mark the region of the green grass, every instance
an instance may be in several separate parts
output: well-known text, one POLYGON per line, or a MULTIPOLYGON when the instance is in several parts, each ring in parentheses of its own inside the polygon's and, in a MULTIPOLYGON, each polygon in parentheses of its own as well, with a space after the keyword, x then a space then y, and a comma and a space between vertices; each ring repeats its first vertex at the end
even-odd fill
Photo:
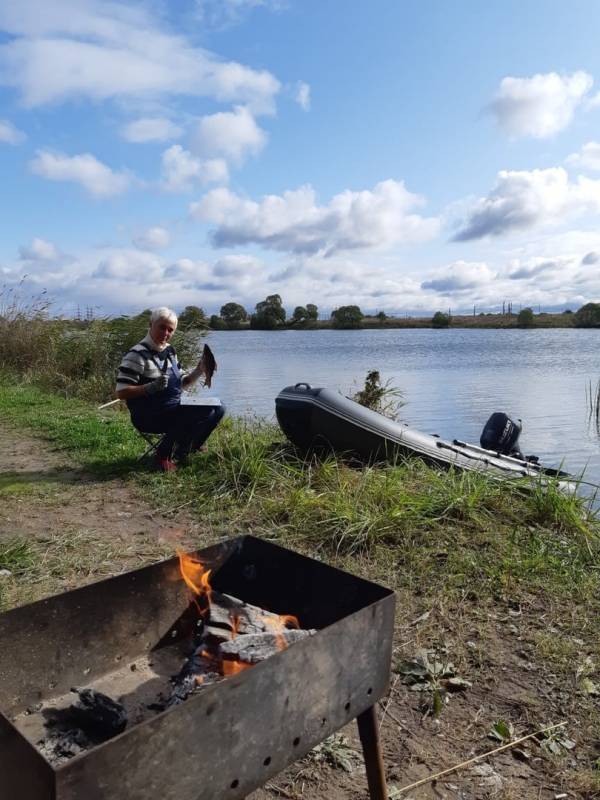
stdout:
POLYGON ((586 600, 600 594, 600 546, 598 518, 588 512, 583 499, 565 494, 553 485, 534 485, 530 491, 474 473, 431 469, 418 459, 376 466, 352 466, 335 457, 302 459, 287 443, 277 428, 259 420, 225 420, 210 441, 209 453, 196 455, 188 468, 169 474, 154 474, 137 462, 144 443, 132 428, 127 415, 111 409, 101 412, 81 401, 67 401, 30 386, 11 385, 6 381, 0 390, 0 412, 3 418, 44 436, 66 455, 101 477, 128 473, 147 489, 159 508, 170 508, 186 503, 208 529, 233 534, 248 530, 332 560, 366 558, 394 575, 393 582, 400 589, 451 593, 453 597, 473 591, 482 599, 532 592, 586 600))

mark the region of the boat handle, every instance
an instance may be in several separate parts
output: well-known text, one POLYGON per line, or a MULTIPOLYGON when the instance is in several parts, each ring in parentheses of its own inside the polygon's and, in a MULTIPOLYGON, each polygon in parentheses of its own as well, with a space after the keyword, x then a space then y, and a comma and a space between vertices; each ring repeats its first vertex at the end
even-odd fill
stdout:
POLYGON ((309 383, 305 382, 300 382, 296 384, 295 385, 294 389, 297 389, 301 387, 306 387, 306 388, 309 392, 312 388, 309 383))

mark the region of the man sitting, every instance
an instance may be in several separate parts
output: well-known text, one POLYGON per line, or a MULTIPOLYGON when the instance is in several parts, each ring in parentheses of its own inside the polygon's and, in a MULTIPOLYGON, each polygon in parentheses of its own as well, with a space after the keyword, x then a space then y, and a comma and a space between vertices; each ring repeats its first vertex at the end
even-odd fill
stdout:
POLYGON ((156 452, 156 467, 164 471, 176 470, 174 459, 184 463, 191 451, 199 450, 223 417, 226 409, 222 406, 181 405, 181 389, 187 389, 206 373, 202 358, 195 369, 188 373, 182 371, 174 349, 169 343, 177 327, 177 316, 170 308, 162 307, 152 310, 148 335, 125 355, 119 367, 116 389, 117 397, 126 401, 130 411, 132 423, 138 430, 149 433, 164 433, 156 452))

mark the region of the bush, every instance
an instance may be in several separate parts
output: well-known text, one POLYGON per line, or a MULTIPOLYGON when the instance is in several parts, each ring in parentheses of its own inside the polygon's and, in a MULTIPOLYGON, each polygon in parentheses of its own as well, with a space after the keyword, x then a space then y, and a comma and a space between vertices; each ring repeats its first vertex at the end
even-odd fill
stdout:
POLYGON ((451 319, 449 314, 446 314, 438 310, 434 315, 431 321, 433 327, 440 328, 445 327, 449 327, 451 319))
POLYGON ((517 322, 518 326, 522 328, 526 328, 533 327, 535 322, 534 317, 533 310, 528 307, 520 310, 517 318, 517 322))
POLYGON ((375 370, 371 370, 367 374, 365 381, 364 387, 353 395, 352 399, 356 402, 365 407, 374 410, 383 415, 394 420, 398 418, 399 409, 405 405, 402 391, 391 385, 389 381, 382 385, 379 371, 375 370))
POLYGON ((600 327, 600 303, 587 303, 576 312, 574 318, 574 323, 576 327, 600 327))
POLYGON ((347 306, 343 306, 333 311, 331 315, 333 323, 333 327, 340 329, 355 329, 360 328, 364 315, 358 306, 354 305, 347 306))
POLYGON ((210 316, 209 324, 209 328, 213 330, 223 330, 227 328, 225 321, 219 316, 214 314, 210 316))

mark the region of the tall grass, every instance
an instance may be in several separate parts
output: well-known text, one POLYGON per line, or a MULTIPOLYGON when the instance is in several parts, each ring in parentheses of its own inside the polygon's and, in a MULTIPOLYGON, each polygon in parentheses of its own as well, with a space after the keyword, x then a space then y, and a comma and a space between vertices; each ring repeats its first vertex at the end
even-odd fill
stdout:
MULTIPOLYGON (((113 398, 117 369, 123 355, 147 334, 149 319, 148 311, 132 317, 106 318, 84 321, 50 318, 51 302, 43 292, 40 296, 26 297, 20 287, 0 288, 0 368, 14 373, 26 382, 35 384, 69 399, 74 397, 96 401, 113 398)), ((199 331, 181 329, 176 332, 173 343, 183 364, 192 364, 198 355, 199 331)))
POLYGON ((600 438, 600 380, 598 380, 594 389, 591 380, 586 387, 586 404, 588 411, 588 422, 593 423, 596 433, 600 438))
POLYGON ((230 534, 249 529, 330 559, 362 558, 390 560, 401 584, 458 591, 476 591, 492 597, 497 593, 552 589, 558 593, 599 588, 600 524, 581 498, 563 493, 556 484, 517 484, 495 480, 479 473, 432 469, 416 457, 397 464, 351 466, 336 457, 305 457, 283 442, 275 426, 229 420, 210 441, 209 455, 198 457, 184 475, 164 477, 145 476, 154 494, 172 505, 174 490, 182 501, 193 501, 207 524, 225 520, 230 534))

